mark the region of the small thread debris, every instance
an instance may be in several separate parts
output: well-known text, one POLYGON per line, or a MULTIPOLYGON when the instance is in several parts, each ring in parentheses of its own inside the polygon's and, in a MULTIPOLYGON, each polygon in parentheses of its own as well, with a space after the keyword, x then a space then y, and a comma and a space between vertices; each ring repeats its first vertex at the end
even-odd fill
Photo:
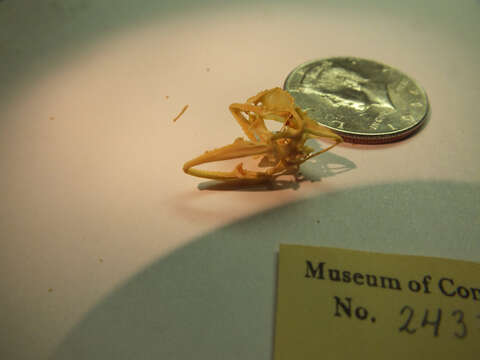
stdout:
POLYGON ((186 105, 185 105, 178 115, 173 119, 173 122, 175 122, 182 116, 189 106, 188 104, 186 105))

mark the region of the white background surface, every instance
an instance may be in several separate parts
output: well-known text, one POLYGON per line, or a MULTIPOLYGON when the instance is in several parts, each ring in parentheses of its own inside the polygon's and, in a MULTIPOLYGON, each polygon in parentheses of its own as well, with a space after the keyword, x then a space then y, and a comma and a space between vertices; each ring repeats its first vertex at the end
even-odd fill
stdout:
POLYGON ((273 327, 274 260, 279 242, 295 242, 389 252, 452 257, 480 262, 479 228, 480 130, 478 123, 480 3, 475 1, 380 2, 355 2, 269 3, 169 3, 142 1, 135 6, 125 1, 5 1, 0 2, 0 108, 0 287, 0 352, 2 359, 182 358, 270 358, 273 327), (396 144, 373 146, 343 144, 306 167, 313 181, 273 191, 201 191, 205 181, 184 175, 181 164, 208 149, 224 145, 243 134, 227 109, 231 102, 240 102, 266 88, 280 86, 291 69, 307 60, 340 55, 366 57, 394 66, 417 80, 427 91, 432 111, 427 125, 417 135, 396 144), (180 259, 186 263, 192 286, 181 285, 184 275, 165 265, 180 259), (243 317, 255 320, 256 303, 265 304, 264 322, 244 324, 243 317), (311 199, 318 199, 329 207, 321 217, 313 218, 311 199), (208 313, 212 324, 205 323, 202 305, 223 303, 208 313), (186 103, 191 106, 175 124, 171 121, 186 103), (251 279, 266 292, 259 295, 248 283, 251 279), (233 306, 245 294, 251 306, 233 306), (159 300, 143 315, 146 299, 159 300), (235 275, 235 291, 224 269, 235 275), (157 322, 140 325, 142 316, 157 322), (148 336, 136 334, 134 322, 148 336), (158 275, 141 282, 147 272, 158 275), (250 269, 249 258, 259 260, 250 269), (365 208, 348 209, 354 203, 365 208), (195 309, 187 317, 182 310, 195 309))

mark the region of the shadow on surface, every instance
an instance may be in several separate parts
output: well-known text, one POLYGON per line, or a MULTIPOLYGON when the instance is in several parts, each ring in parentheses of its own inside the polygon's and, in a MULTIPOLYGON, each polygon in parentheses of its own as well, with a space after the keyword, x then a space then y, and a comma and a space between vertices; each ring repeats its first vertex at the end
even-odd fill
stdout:
MULTIPOLYGON (((301 165, 301 169, 297 177, 291 176, 283 176, 273 182, 269 182, 254 184, 246 184, 239 181, 207 181, 203 182, 198 185, 198 190, 231 191, 270 191, 290 189, 296 190, 300 187, 302 182, 317 182, 324 178, 333 176, 355 169, 356 165, 351 161, 332 152, 328 152, 312 159, 301 165)), ((320 151, 322 148, 315 140, 309 143, 314 152, 320 151)))
POLYGON ((436 182, 409 182, 363 187, 337 193, 322 194, 259 214, 216 230, 156 261, 112 293, 89 312, 64 340, 55 353, 51 360, 74 359, 271 359, 273 337, 276 258, 279 242, 338 247, 384 252, 448 257, 480 261, 480 186, 462 183, 436 182))
POLYGON ((0 64, 0 93, 2 101, 6 97, 14 97, 22 86, 30 84, 37 76, 55 69, 63 64, 66 60, 80 55, 95 43, 119 32, 127 31, 153 21, 168 21, 174 17, 187 15, 201 11, 206 11, 209 7, 222 6, 219 0, 207 0, 201 3, 194 0, 145 0, 133 3, 127 0, 59 0, 37 1, 0 1, 0 53, 2 57, 0 64))
MULTIPOLYGON (((29 85, 37 76, 61 66, 68 58, 77 56, 97 42, 113 34, 135 28, 154 21, 168 21, 176 17, 183 17, 201 12, 207 13, 222 7, 247 6, 252 13, 261 14, 266 11, 262 6, 277 8, 281 4, 291 5, 289 0, 276 1, 270 0, 257 1, 249 0, 235 1, 205 0, 201 2, 193 0, 144 0, 136 2, 125 0, 64 0, 30 1, 0 0, 0 53, 2 57, 0 64, 0 99, 15 97, 24 85, 29 85)), ((387 6, 379 6, 378 0, 370 0, 360 3, 353 0, 325 0, 320 5, 328 10, 331 8, 338 9, 337 13, 342 17, 342 11, 351 11, 362 12, 371 17, 373 8, 390 16, 399 17, 409 22, 412 17, 412 8, 422 11, 416 15, 423 19, 423 14, 431 14, 434 9, 436 14, 430 19, 440 32, 445 30, 444 18, 448 19, 452 16, 449 1, 437 2, 434 8, 427 6, 418 9, 418 2, 412 0, 394 3, 387 6)), ((311 6, 317 6, 318 2, 310 0, 301 0, 294 4, 300 9, 311 6)), ((454 32, 450 35, 455 39, 463 39, 469 35, 473 37, 476 32, 471 30, 467 34, 454 32)), ((469 16, 474 17, 475 13, 470 11, 469 16)))

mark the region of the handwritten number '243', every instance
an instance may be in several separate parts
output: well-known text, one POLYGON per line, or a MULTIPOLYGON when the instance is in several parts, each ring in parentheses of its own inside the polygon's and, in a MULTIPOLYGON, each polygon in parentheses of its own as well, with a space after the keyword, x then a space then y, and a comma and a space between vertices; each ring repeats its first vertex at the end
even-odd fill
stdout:
MULTIPOLYGON (((433 335, 438 338, 439 334, 440 328, 442 321, 442 309, 439 308, 436 312, 430 312, 427 308, 425 311, 420 326, 422 329, 430 325, 433 329, 433 335)), ((405 332, 409 334, 413 334, 417 332, 417 328, 413 327, 413 321, 415 309, 407 305, 401 309, 400 314, 402 315, 406 314, 406 319, 404 323, 399 327, 399 332, 405 332)), ((455 310, 450 314, 455 320, 457 328, 453 334, 456 338, 461 339, 465 338, 467 335, 467 326, 465 322, 463 310, 455 310)))

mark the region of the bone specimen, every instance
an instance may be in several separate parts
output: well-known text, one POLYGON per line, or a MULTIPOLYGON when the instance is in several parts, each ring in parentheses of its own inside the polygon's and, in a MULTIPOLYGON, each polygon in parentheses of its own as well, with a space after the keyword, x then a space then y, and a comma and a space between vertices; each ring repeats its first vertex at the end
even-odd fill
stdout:
POLYGON ((248 139, 238 138, 231 144, 209 151, 185 163, 182 169, 188 174, 199 177, 224 181, 238 181, 246 184, 273 181, 278 177, 284 175, 297 175, 300 165, 311 158, 329 150, 338 144, 342 142, 342 138, 331 130, 319 124, 309 117, 306 112, 296 106, 293 97, 287 92, 278 87, 263 91, 250 98, 244 104, 236 103, 231 104, 229 108, 234 117, 241 127, 248 139), (260 170, 244 169, 242 161, 231 171, 215 171, 199 169, 195 167, 206 163, 245 157, 251 157, 260 158, 259 164, 260 170), (335 143, 317 152, 305 145, 307 139, 328 138, 335 143), (271 120, 281 123, 280 131, 270 131, 267 127, 265 120, 271 120))

